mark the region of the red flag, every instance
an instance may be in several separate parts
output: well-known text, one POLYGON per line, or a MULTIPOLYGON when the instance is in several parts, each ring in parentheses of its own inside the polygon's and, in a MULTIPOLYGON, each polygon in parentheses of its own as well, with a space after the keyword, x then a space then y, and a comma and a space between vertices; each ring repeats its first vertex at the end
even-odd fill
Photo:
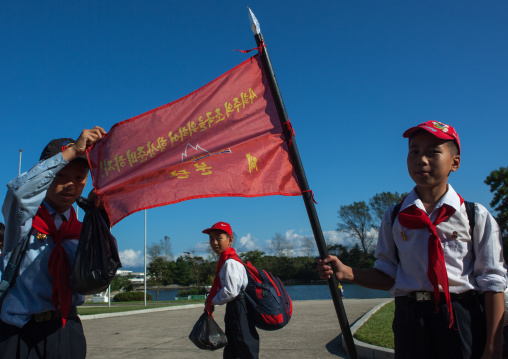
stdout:
POLYGON ((274 195, 301 195, 289 158, 280 122, 259 55, 250 58, 205 86, 180 99, 133 118, 115 124, 106 136, 88 152, 94 187, 103 200, 112 224, 137 211, 196 198, 227 196, 252 197, 274 195))

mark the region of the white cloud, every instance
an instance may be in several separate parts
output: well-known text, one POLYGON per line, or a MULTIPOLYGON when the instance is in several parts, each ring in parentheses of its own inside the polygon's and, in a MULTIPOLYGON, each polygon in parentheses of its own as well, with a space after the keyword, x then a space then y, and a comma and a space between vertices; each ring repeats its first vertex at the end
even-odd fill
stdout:
MULTIPOLYGON (((327 244, 331 245, 336 244, 340 244, 346 246, 352 246, 357 243, 359 243, 357 239, 352 237, 346 233, 342 231, 328 231, 323 233, 327 244)), ((374 228, 370 230, 369 229, 368 234, 374 238, 374 244, 376 243, 378 234, 378 230, 374 228)))
POLYGON ((119 254, 122 265, 124 268, 145 266, 144 265, 144 258, 140 250, 136 251, 132 249, 125 249, 127 250, 120 251, 119 254))
POLYGON ((256 243, 258 242, 258 239, 254 237, 249 233, 245 236, 243 236, 238 239, 236 244, 235 247, 238 252, 246 252, 251 251, 257 249, 261 250, 256 243))
POLYGON ((324 232, 323 233, 324 237, 327 244, 337 244, 348 245, 351 243, 346 233, 337 231, 326 231, 324 232))
MULTIPOLYGON (((314 243, 314 236, 312 233, 305 235, 302 233, 308 233, 308 231, 300 229, 296 230, 294 229, 290 229, 285 231, 285 236, 293 245, 293 256, 307 256, 307 249, 305 248, 304 241, 305 237, 310 238, 314 243)), ((340 244, 348 246, 351 244, 351 239, 350 241, 345 233, 336 231, 324 231, 323 234, 326 244, 340 244)), ((314 244, 313 249, 310 255, 313 256, 317 255, 317 245, 314 244)), ((270 240, 265 241, 269 247, 270 240)))
POLYGON ((210 254, 208 250, 210 249, 209 241, 207 240, 206 240, 198 242, 193 245, 195 246, 190 247, 184 251, 175 255, 175 260, 179 257, 183 257, 188 254, 186 253, 190 253, 194 256, 200 256, 206 258, 210 254))
POLYGON ((196 252, 196 255, 200 255, 208 253, 209 252, 207 252, 210 247, 209 241, 208 240, 204 241, 201 241, 195 244, 192 250, 196 252))
MULTIPOLYGON (((258 241, 259 240, 249 233, 247 235, 234 239, 234 247, 237 253, 242 253, 258 249, 258 250, 266 252, 264 249, 259 247, 258 241)), ((209 249, 210 245, 208 240, 204 240, 206 241, 197 242, 193 247, 189 249, 189 252, 193 252, 195 256, 202 256, 206 258, 210 254, 209 249)), ((182 253, 174 258, 176 258, 181 255, 185 255, 182 253)))
MULTIPOLYGON (((298 228, 296 229, 289 229, 281 233, 290 241, 293 246, 291 253, 292 256, 307 256, 307 250, 304 245, 304 240, 306 236, 314 242, 310 256, 318 256, 318 251, 314 240, 314 236, 309 228, 298 228)), ((243 253, 254 250, 259 250, 266 253, 266 255, 272 255, 270 248, 271 238, 264 240, 260 240, 251 233, 245 235, 235 239, 234 247, 238 253, 243 253)), ((351 245, 352 242, 345 233, 336 231, 324 231, 323 234, 326 244, 341 244, 347 246, 351 245)), ((209 254, 208 250, 209 245, 208 241, 202 241, 197 243, 191 248, 189 248, 189 252, 193 252, 195 256, 202 256, 206 258, 209 254)))
POLYGON ((294 229, 291 229, 286 231, 286 239, 290 239, 289 240, 298 238, 299 236, 300 235, 296 234, 294 229))

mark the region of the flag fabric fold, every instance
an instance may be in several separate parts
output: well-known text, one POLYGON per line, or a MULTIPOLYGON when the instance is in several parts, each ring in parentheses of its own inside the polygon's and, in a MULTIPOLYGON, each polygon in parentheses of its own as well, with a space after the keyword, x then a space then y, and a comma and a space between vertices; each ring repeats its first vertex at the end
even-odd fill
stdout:
POLYGON ((266 78, 260 57, 255 55, 203 87, 180 99, 133 118, 115 124, 104 138, 92 148, 87 153, 96 192, 103 200, 112 225, 136 211, 198 198, 229 196, 252 197, 274 195, 286 195, 293 196, 301 194, 289 157, 282 128, 266 78))

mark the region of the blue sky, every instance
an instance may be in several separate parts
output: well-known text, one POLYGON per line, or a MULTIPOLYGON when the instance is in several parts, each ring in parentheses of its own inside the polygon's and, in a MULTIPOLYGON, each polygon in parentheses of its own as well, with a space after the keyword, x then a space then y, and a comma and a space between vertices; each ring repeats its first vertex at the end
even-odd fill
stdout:
MULTIPOLYGON (((382 191, 409 191, 413 185, 405 166, 407 141, 400 136, 405 129, 430 119, 452 124, 459 133, 463 149, 461 168, 450 177, 452 185, 467 200, 481 202, 489 208, 492 195, 483 181, 491 171, 506 165, 506 136, 508 132, 508 2, 504 1, 315 1, 194 1, 119 0, 78 2, 17 0, 0 3, 0 41, 2 48, 0 81, 1 159, 0 182, 5 184, 18 174, 19 150, 23 150, 21 170, 26 171, 37 162, 43 147, 53 138, 78 137, 82 129, 99 125, 109 130, 114 124, 180 98, 204 85, 249 57, 233 50, 255 48, 246 8, 250 6, 260 22, 288 114, 296 132, 296 139, 310 186, 318 203, 316 207, 325 237, 331 241, 343 241, 343 236, 335 231, 339 206, 369 198, 382 191)), ((228 221, 238 236, 236 246, 240 251, 259 249, 268 252, 268 241, 278 232, 293 241, 297 252, 302 236, 313 235, 301 197, 274 196, 254 199, 236 198, 198 199, 147 211, 147 240, 149 244, 169 235, 175 256, 187 251, 203 255, 208 239, 200 231, 218 221, 228 221)), ((139 212, 126 218, 113 228, 126 268, 143 266, 144 212, 139 212)), ((5 197, 6 187, 1 186, 0 197, 5 197)))

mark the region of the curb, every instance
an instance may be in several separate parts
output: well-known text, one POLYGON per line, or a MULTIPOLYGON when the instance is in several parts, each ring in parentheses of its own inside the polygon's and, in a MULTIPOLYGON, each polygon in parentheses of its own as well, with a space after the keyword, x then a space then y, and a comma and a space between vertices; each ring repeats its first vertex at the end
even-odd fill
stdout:
MULTIPOLYGON (((363 359, 394 359, 394 350, 365 343, 353 338, 354 343, 356 348, 358 358, 363 359)), ((353 336, 360 327, 375 313, 381 308, 388 303, 395 299, 390 299, 385 302, 378 305, 372 309, 354 323, 351 327, 351 332, 353 336)), ((340 341, 344 349, 346 348, 345 341, 342 334, 340 334, 340 341)))
POLYGON ((108 313, 85 315, 79 315, 80 320, 86 320, 104 318, 132 315, 143 313, 159 312, 164 311, 176 310, 194 308, 202 308, 204 304, 190 304, 186 305, 182 305, 166 307, 147 309, 136 310, 119 312, 112 313, 108 313))

